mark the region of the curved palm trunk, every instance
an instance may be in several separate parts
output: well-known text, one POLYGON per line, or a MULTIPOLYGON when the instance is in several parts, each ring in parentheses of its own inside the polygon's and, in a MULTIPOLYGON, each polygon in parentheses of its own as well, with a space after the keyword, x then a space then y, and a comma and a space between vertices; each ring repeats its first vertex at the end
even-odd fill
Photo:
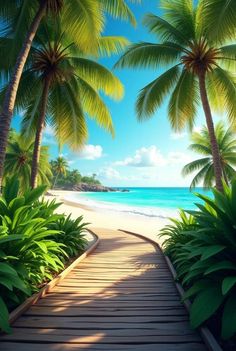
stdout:
POLYGON ((45 122, 45 118, 47 109, 47 104, 50 86, 51 82, 50 78, 47 78, 44 83, 43 91, 42 96, 40 112, 37 128, 34 144, 31 172, 31 187, 34 188, 37 186, 37 177, 38 169, 40 154, 40 150, 42 138, 42 135, 45 122))
POLYGON ((46 5, 46 0, 40 2, 40 6, 34 18, 24 42, 21 51, 19 52, 12 76, 9 83, 4 99, 2 109, 0 115, 0 185, 1 187, 3 173, 6 150, 8 136, 15 103, 17 91, 24 67, 34 38, 41 21, 45 13, 46 5))
POLYGON ((219 149, 215 133, 213 121, 210 107, 207 94, 205 80, 205 72, 203 71, 199 73, 199 84, 200 92, 203 108, 205 115, 207 126, 209 134, 212 152, 213 159, 214 173, 215 173, 216 185, 217 190, 221 191, 222 192, 223 191, 222 176, 222 174, 223 176, 220 156, 219 149))

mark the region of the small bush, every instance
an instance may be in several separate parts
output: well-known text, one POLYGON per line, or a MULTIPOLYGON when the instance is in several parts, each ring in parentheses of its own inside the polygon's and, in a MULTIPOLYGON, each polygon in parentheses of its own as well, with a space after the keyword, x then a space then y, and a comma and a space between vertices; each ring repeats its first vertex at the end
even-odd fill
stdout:
POLYGON ((234 180, 231 187, 225 185, 223 194, 213 189, 214 199, 198 194, 197 197, 203 200, 205 204, 197 204, 199 210, 182 212, 180 220, 175 220, 173 225, 165 227, 160 234, 169 236, 165 241, 164 246, 165 251, 170 257, 177 271, 178 277, 187 291, 184 298, 192 298, 192 303, 190 314, 191 325, 195 328, 211 318, 220 320, 221 328, 221 335, 223 339, 228 339, 234 337, 236 333, 236 224, 236 180, 234 180))
POLYGON ((50 224, 49 228, 60 232, 60 235, 54 238, 56 242, 64 244, 64 249, 68 256, 72 257, 78 255, 85 248, 86 242, 84 235, 88 223, 82 223, 83 217, 81 216, 76 219, 77 220, 72 220, 70 214, 68 217, 62 216, 52 223, 50 224))

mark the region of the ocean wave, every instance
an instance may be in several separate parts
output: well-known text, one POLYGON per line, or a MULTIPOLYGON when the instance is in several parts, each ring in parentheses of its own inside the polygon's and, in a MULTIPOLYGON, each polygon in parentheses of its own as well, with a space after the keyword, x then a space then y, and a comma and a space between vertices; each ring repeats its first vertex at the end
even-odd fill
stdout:
POLYGON ((178 214, 178 210, 172 208, 150 207, 146 206, 146 207, 138 207, 127 205, 120 204, 112 202, 108 202, 96 201, 89 199, 84 196, 85 193, 75 193, 77 194, 72 194, 68 196, 64 197, 64 200, 78 204, 85 205, 93 209, 98 209, 98 210, 114 212, 123 213, 136 216, 143 216, 151 218, 165 218, 174 217, 178 214))

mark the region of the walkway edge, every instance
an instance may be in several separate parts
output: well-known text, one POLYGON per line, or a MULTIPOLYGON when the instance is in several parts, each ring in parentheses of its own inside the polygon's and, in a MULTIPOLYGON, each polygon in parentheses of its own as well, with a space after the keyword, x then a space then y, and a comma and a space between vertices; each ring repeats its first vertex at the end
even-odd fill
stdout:
POLYGON ((52 280, 48 283, 41 289, 39 291, 28 298, 20 305, 10 313, 9 318, 9 323, 11 324, 18 318, 33 305, 41 298, 43 297, 49 292, 53 289, 53 287, 63 280, 71 271, 75 266, 86 258, 89 254, 95 250, 98 245, 100 240, 97 234, 87 229, 89 233, 93 235, 95 240, 93 244, 89 246, 85 252, 77 258, 64 270, 52 280))
MULTIPOLYGON (((184 290, 182 286, 182 285, 177 282, 176 283, 177 274, 174 267, 171 262, 168 256, 165 255, 160 245, 152 239, 145 236, 144 235, 129 231, 120 229, 118 229, 118 230, 128 234, 134 235, 148 241, 149 242, 160 249, 164 257, 170 271, 172 275, 177 289, 182 300, 184 294, 184 290)), ((209 351, 223 351, 222 349, 213 335, 210 330, 206 327, 199 327, 198 329, 209 351)), ((188 312, 190 308, 191 304, 191 303, 188 299, 183 301, 183 303, 188 312)))

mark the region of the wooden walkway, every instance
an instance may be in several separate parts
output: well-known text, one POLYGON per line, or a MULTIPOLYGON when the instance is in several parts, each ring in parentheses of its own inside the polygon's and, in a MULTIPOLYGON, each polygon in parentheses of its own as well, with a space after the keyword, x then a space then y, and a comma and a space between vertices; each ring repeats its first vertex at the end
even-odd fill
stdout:
POLYGON ((159 249, 143 239, 122 232, 107 230, 96 231, 101 240, 96 250, 73 270, 65 279, 14 323, 12 335, 5 335, 0 337, 0 351, 50 351, 99 350, 122 351, 126 350, 149 351, 207 351, 199 335, 190 329, 187 314, 181 303, 171 275, 164 259, 159 249))

